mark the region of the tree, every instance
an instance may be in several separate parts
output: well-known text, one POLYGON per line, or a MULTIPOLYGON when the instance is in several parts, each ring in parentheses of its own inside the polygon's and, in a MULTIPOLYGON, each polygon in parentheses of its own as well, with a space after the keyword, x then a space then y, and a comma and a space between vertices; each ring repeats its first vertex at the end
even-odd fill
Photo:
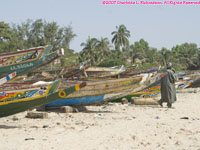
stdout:
POLYGON ((111 33, 113 35, 112 42, 112 44, 113 42, 115 46, 115 50, 116 50, 120 51, 120 47, 129 47, 129 42, 128 38, 130 37, 130 31, 126 29, 128 28, 125 27, 125 25, 121 25, 118 27, 117 25, 116 28, 118 30, 111 33))
POLYGON ((170 57, 172 57, 170 50, 166 49, 167 48, 162 48, 160 52, 161 57, 161 61, 164 66, 166 66, 167 62, 171 61, 170 60, 170 57))
POLYGON ((177 52, 177 56, 179 57, 179 62, 182 66, 183 68, 190 69, 194 69, 198 68, 200 64, 199 61, 199 49, 198 49, 196 44, 192 43, 191 44, 185 43, 183 44, 179 45, 181 46, 177 46, 172 50, 177 52))
POLYGON ((110 44, 108 38, 101 38, 101 39, 97 41, 96 45, 97 57, 97 61, 98 65, 100 63, 109 57, 111 53, 110 48, 110 44))
POLYGON ((65 28, 64 29, 64 38, 62 42, 62 46, 64 49, 64 56, 61 57, 62 66, 67 66, 73 64, 77 63, 76 62, 76 57, 78 57, 74 54, 74 50, 70 49, 70 44, 71 42, 76 36, 73 31, 71 25, 69 25, 65 28))
POLYGON ((66 49, 70 49, 70 43, 77 35, 73 33, 73 31, 71 25, 69 25, 65 28, 64 29, 64 36, 63 47, 68 48, 66 49))
POLYGON ((132 57, 132 62, 134 63, 136 59, 137 58, 142 60, 145 59, 146 55, 146 53, 149 49, 148 42, 146 42, 143 38, 142 40, 141 38, 139 42, 135 42, 133 46, 132 44, 130 47, 130 53, 132 57))
POLYGON ((66 27, 59 27, 59 25, 55 22, 46 22, 45 20, 39 19, 35 21, 29 20, 28 20, 20 25, 15 25, 13 26, 13 30, 15 34, 17 49, 22 49, 47 45, 52 45, 53 47, 53 51, 58 49, 62 47, 64 50, 65 54, 61 57, 62 66, 66 66, 66 64, 69 65, 74 63, 74 59, 72 62, 72 57, 73 59, 77 57, 74 53, 74 50, 70 49, 70 43, 76 35, 76 34, 73 33, 72 28, 70 25, 66 27))
POLYGON ((15 48, 13 43, 14 39, 14 34, 12 30, 9 25, 3 22, 0 22, 0 52, 7 52, 15 50, 13 49, 15 48))
POLYGON ((81 43, 81 47, 82 46, 84 47, 82 51, 80 52, 79 61, 80 61, 83 62, 81 61, 89 60, 92 65, 94 65, 96 63, 97 57, 97 53, 96 48, 98 40, 96 38, 92 38, 92 40, 89 36, 86 42, 87 43, 81 43))

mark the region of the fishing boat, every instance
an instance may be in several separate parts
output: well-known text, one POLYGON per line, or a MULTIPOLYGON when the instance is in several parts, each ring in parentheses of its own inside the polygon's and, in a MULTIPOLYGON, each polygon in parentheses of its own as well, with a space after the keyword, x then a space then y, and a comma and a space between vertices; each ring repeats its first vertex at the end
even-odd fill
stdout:
POLYGON ((81 74, 85 74, 87 76, 85 73, 85 69, 86 70, 90 67, 90 63, 88 61, 84 61, 86 62, 83 62, 78 65, 70 66, 71 67, 66 67, 60 72, 59 76, 63 78, 67 78, 65 79, 72 77, 76 76, 76 77, 80 75, 81 74))
POLYGON ((138 77, 128 78, 111 80, 105 81, 87 82, 87 86, 83 88, 79 91, 73 94, 73 93, 68 96, 61 98, 53 102, 47 104, 46 107, 58 106, 73 105, 87 105, 98 104, 102 103, 107 102, 118 97, 123 94, 132 91, 136 91, 141 90, 142 86, 144 82, 147 78, 147 76, 140 76, 138 77))
MULTIPOLYGON (((45 57, 48 53, 51 50, 52 46, 44 46, 40 47, 33 48, 26 50, 22 50, 14 52, 6 53, 1 53, 0 56, 0 77, 5 76, 8 74, 16 71, 17 75, 21 75, 19 74, 23 73, 18 71, 22 69, 22 68, 26 68, 33 67, 34 63, 34 62, 38 61, 41 57, 45 57)), ((22 71, 25 72, 25 70, 22 71)))
MULTIPOLYGON (((7 68, 7 72, 5 67, 4 69, 4 73, 5 72, 9 73, 15 71, 19 77, 19 75, 22 75, 29 72, 30 71, 45 65, 51 62, 60 57, 64 53, 63 49, 58 49, 60 50, 55 51, 44 56, 34 61, 29 62, 25 62, 22 64, 17 64, 13 66, 12 66, 9 68, 7 68)), ((3 71, 1 70, 0 71, 1 74, 3 71)))
POLYGON ((200 87, 200 78, 196 78, 198 79, 191 80, 185 83, 185 88, 195 88, 200 87))
POLYGON ((167 73, 162 73, 160 74, 153 74, 153 76, 147 80, 146 79, 145 86, 146 84, 145 88, 142 88, 144 89, 138 91, 132 92, 124 96, 122 96, 118 98, 113 100, 112 102, 121 102, 122 99, 125 98, 130 102, 132 97, 137 97, 141 96, 146 97, 150 97, 158 95, 160 92, 160 84, 161 78, 165 76, 166 74, 167 73))
POLYGON ((122 65, 119 69, 115 68, 101 67, 93 67, 93 66, 88 68, 88 69, 85 70, 86 73, 88 78, 102 78, 115 77, 119 75, 125 71, 127 69, 122 65))
POLYGON ((78 90, 86 85, 86 83, 83 83, 69 86, 61 90, 57 91, 58 88, 61 82, 62 81, 59 80, 55 81, 51 84, 38 85, 34 85, 31 87, 29 86, 28 90, 26 85, 18 88, 14 86, 5 88, 7 87, 3 86, 1 90, 5 89, 3 90, 5 91, 0 92, 0 117, 3 117, 15 114, 26 110, 32 108, 51 102, 68 95, 73 92, 78 91, 78 90))
POLYGON ((141 74, 146 73, 151 73, 159 71, 161 68, 160 66, 158 67, 145 68, 144 70, 144 68, 140 68, 135 66, 131 66, 127 67, 125 71, 120 74, 120 77, 126 78, 124 77, 131 77, 132 76, 141 74))

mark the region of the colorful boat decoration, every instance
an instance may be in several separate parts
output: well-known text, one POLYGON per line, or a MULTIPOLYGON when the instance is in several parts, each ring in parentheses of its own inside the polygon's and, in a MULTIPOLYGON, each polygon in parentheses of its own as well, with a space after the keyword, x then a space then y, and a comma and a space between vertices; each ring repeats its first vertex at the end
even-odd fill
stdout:
POLYGON ((17 52, 1 53, 0 56, 0 74, 3 75, 1 74, 10 72, 11 69, 13 73, 14 69, 12 68, 16 65, 21 65, 26 64, 26 65, 31 62, 38 60, 39 58, 47 55, 48 53, 52 48, 53 47, 49 45, 47 46, 43 46, 29 49, 25 50, 15 51, 17 52))
POLYGON ((52 84, 39 89, 38 88, 34 89, 26 90, 21 90, 10 92, 11 93, 4 91, 5 92, 1 92, 0 105, 0 117, 3 117, 15 114, 26 110, 32 108, 51 102, 68 95, 73 92, 78 91, 78 90, 86 85, 86 83, 77 84, 75 85, 69 86, 62 90, 55 92, 58 88, 61 82, 59 80, 57 81, 56 81, 52 84))
POLYGON ((184 87, 187 88, 195 88, 200 87, 200 78, 196 78, 198 79, 188 81, 186 82, 184 87))
POLYGON ((142 91, 134 93, 132 93, 129 95, 124 98, 127 98, 130 102, 131 98, 132 97, 142 97, 146 98, 153 97, 159 94, 160 94, 160 85, 158 85, 153 87, 152 87, 142 91))
POLYGON ((48 92, 49 94, 55 91, 49 89, 53 89, 52 86, 53 85, 55 86, 56 81, 54 84, 48 84, 30 85, 23 85, 19 86, 10 84, 9 86, 1 86, 0 89, 0 104, 11 102, 11 101, 24 98, 36 98, 40 97, 47 96, 48 92))
POLYGON ((8 82, 9 81, 15 77, 16 77, 16 72, 14 72, 0 79, 0 85, 1 85, 8 82))
POLYGON ((142 89, 140 88, 143 88, 142 84, 143 84, 147 77, 148 76, 139 76, 141 77, 128 78, 120 79, 105 81, 92 82, 88 82, 86 87, 83 88, 79 91, 73 94, 73 93, 66 97, 64 97, 46 105, 46 107, 58 106, 73 105, 89 105, 102 103, 107 102, 120 96, 124 94, 125 93, 132 91, 137 91, 142 89))
POLYGON ((163 74, 159 74, 155 75, 155 74, 149 79, 145 82, 146 86, 146 87, 141 90, 140 90, 136 92, 132 92, 122 97, 120 97, 112 101, 113 102, 121 102, 122 98, 126 98, 130 103, 132 97, 137 97, 141 96, 146 97, 150 97, 158 95, 160 92, 160 82, 161 78, 165 76, 167 74, 165 73, 161 73, 163 74))
MULTIPOLYGON (((63 54, 63 49, 60 49, 56 51, 49 54, 46 54, 38 59, 33 60, 29 61, 25 61, 22 63, 18 63, 11 65, 5 66, 0 68, 0 75, 11 73, 15 71, 16 72, 18 76, 26 73, 32 70, 47 64, 53 61, 59 57, 63 54)), ((50 48, 49 46, 48 49, 50 48)))

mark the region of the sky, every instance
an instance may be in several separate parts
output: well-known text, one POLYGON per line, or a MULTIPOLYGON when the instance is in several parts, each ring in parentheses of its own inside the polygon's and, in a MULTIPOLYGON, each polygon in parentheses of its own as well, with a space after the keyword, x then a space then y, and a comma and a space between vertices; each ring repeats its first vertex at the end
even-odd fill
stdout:
MULTIPOLYGON (((65 27, 71 24, 74 33, 77 35, 71 43, 70 48, 78 52, 83 48, 79 45, 87 40, 88 36, 93 37, 98 39, 107 37, 111 41, 112 37, 111 32, 116 31, 116 26, 124 24, 131 33, 131 37, 129 38, 130 44, 134 44, 135 41, 138 41, 142 38, 148 42, 150 47, 154 47, 160 49, 163 47, 170 49, 177 44, 183 44, 184 42, 195 43, 200 47, 200 21, 199 17, 200 13, 200 4, 182 5, 184 4, 174 5, 169 4, 167 5, 161 5, 141 4, 137 5, 131 4, 116 4, 104 5, 102 0, 5 0, 1 1, 0 10, 0 21, 11 24, 20 24, 27 21, 27 19, 32 19, 33 21, 37 19, 43 19, 49 22, 55 21, 61 27, 65 27)), ((152 0, 158 2, 164 2, 164 0, 152 0)), ((184 0, 187 1, 197 1, 195 0, 184 0)), ((141 0, 137 0, 138 4, 141 0)), ((176 0, 176 2, 184 2, 180 1, 176 0)), ((144 0, 150 2, 151 0, 144 0)), ((136 0, 132 0, 134 3, 136 0)), ((121 0, 122 2, 126 0, 121 0)))

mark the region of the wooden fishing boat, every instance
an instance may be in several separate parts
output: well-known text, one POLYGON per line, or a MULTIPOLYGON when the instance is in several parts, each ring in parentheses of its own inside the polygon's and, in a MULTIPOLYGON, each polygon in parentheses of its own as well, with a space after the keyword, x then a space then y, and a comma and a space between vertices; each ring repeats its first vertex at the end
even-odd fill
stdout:
POLYGON ((19 69, 23 68, 27 68, 32 67, 33 63, 40 59, 42 57, 46 56, 50 50, 51 50, 52 46, 45 46, 41 47, 33 48, 27 50, 15 51, 17 52, 4 53, 0 54, 0 75, 1 77, 6 75, 8 74, 16 71, 17 75, 19 75, 18 72, 19 69))
POLYGON ((126 71, 122 72, 120 75, 120 77, 124 77, 122 78, 128 77, 135 76, 133 75, 138 75, 144 73, 151 73, 159 71, 161 67, 160 66, 158 67, 144 68, 146 69, 142 68, 138 68, 134 66, 130 66, 128 67, 127 67, 126 71))
POLYGON ((64 68, 60 73, 59 76, 63 78, 67 78, 65 79, 72 77, 76 76, 76 77, 80 75, 80 74, 84 74, 85 73, 85 69, 86 70, 90 67, 90 63, 88 61, 84 61, 86 62, 83 62, 78 65, 76 65, 69 67, 64 68))
POLYGON ((30 61, 19 64, 17 64, 15 65, 2 68, 1 69, 3 70, 0 70, 0 74, 3 73, 10 73, 14 71, 18 74, 16 75, 21 75, 27 73, 32 70, 40 67, 49 63, 53 61, 62 55, 64 54, 63 49, 59 49, 59 50, 53 52, 44 56, 43 56, 36 60, 30 62, 30 61))
POLYGON ((143 95, 141 96, 147 97, 151 97, 156 95, 160 93, 160 84, 161 78, 165 76, 166 74, 167 73, 164 73, 160 74, 154 75, 145 82, 146 86, 146 87, 141 90, 134 92, 132 92, 124 96, 118 98, 112 101, 113 102, 121 102, 122 99, 125 98, 130 102, 132 97, 135 97, 133 96, 137 97, 143 95))
POLYGON ((118 97, 123 94, 132 91, 137 91, 142 89, 144 81, 147 79, 147 76, 138 76, 140 77, 126 78, 107 81, 87 82, 87 86, 83 88, 79 91, 73 94, 73 93, 66 97, 64 97, 46 105, 46 107, 58 106, 73 105, 89 105, 102 103, 107 102, 118 97))
POLYGON ((200 78, 198 78, 194 80, 191 80, 185 83, 185 88, 193 88, 200 87, 200 78))
POLYGON ((132 97, 141 97, 141 96, 145 98, 150 97, 156 96, 156 95, 160 94, 160 83, 159 85, 146 89, 139 92, 133 93, 129 96, 132 97))
POLYGON ((63 68, 46 68, 42 67, 38 69, 31 70, 28 74, 29 77, 21 76, 16 77, 14 81, 12 82, 16 83, 21 84, 19 83, 26 84, 30 84, 34 83, 38 81, 53 81, 59 78, 62 78, 67 79, 71 77, 74 79, 80 78, 79 77, 80 74, 84 74, 84 70, 88 68, 91 65, 87 62, 83 62, 78 65, 70 66, 72 67, 68 67, 61 69, 63 68), (58 73, 55 73, 56 72, 58 73))
POLYGON ((117 76, 119 75, 126 70, 124 66, 120 66, 122 67, 118 69, 116 68, 100 67, 90 67, 87 69, 85 71, 89 79, 90 78, 103 78, 107 77, 105 78, 117 76))
POLYGON ((37 85, 35 88, 33 87, 29 89, 24 89, 21 87, 20 89, 11 91, 7 90, 1 92, 0 95, 0 117, 3 117, 15 114, 26 110, 32 108, 48 103, 68 95, 73 92, 78 91, 78 90, 86 85, 86 83, 77 84, 75 85, 69 86, 61 90, 56 92, 61 82, 58 80, 59 81, 54 81, 53 84, 47 85, 39 86, 40 88, 39 89, 37 85))

